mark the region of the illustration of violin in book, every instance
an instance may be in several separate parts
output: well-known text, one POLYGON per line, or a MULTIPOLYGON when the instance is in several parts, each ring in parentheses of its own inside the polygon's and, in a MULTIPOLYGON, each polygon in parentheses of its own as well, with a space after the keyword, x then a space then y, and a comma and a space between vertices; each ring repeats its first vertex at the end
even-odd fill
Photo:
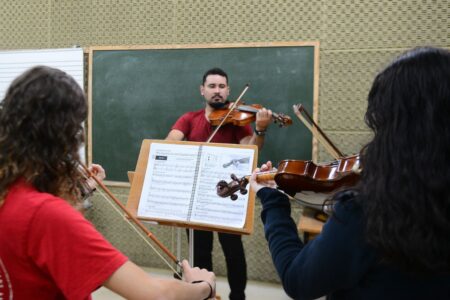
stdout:
POLYGON ((237 167, 241 164, 248 164, 250 161, 250 157, 243 157, 245 158, 237 159, 233 159, 230 161, 224 164, 223 163, 223 168, 226 168, 232 165, 235 167, 237 167))

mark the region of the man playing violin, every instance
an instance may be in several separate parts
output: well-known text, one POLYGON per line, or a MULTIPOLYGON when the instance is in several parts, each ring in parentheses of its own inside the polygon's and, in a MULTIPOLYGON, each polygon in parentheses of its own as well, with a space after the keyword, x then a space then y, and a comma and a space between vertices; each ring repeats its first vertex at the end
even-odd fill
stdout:
MULTIPOLYGON (((172 127, 172 129, 166 138, 168 140, 185 140, 190 141, 205 142, 212 133, 214 129, 210 124, 208 116, 215 110, 225 108, 230 104, 227 99, 230 92, 230 88, 228 84, 228 75, 222 70, 218 68, 213 68, 205 73, 203 77, 203 83, 200 87, 200 92, 206 101, 205 108, 194 112, 188 112, 181 116, 172 127)), ((224 124, 211 141, 218 143, 230 143, 248 145, 257 145, 260 150, 263 146, 266 129, 272 120, 272 111, 264 108, 263 108, 256 113, 255 131, 253 132, 250 125, 242 126, 235 126, 232 124, 224 124)))
MULTIPOLYGON (((230 91, 227 74, 222 70, 218 68, 214 68, 207 71, 203 77, 203 82, 200 86, 200 92, 206 101, 205 108, 197 111, 186 113, 179 118, 173 126, 166 139, 171 140, 179 141, 183 140, 201 142, 206 142, 215 129, 210 123, 208 118, 211 113, 216 110, 227 107, 229 104, 228 98, 230 91)), ((247 278, 245 256, 241 236, 232 234, 218 233, 219 239, 225 256, 227 268, 227 276, 231 291, 229 297, 232 300, 238 300, 245 299, 245 289, 247 278)), ((263 146, 266 129, 272 121, 272 111, 262 107, 256 114, 255 128, 254 132, 250 125, 238 126, 231 124, 226 124, 221 126, 210 142, 219 143, 228 143, 248 145, 257 145, 260 150, 263 146)), ((212 270, 212 262, 213 232, 196 230, 194 232, 194 265, 205 269, 212 270)))

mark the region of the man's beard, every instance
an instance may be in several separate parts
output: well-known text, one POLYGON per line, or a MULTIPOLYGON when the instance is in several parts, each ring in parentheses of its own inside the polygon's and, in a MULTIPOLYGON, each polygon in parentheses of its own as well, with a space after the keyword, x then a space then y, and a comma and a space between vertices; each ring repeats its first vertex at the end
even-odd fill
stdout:
POLYGON ((209 106, 210 106, 215 109, 219 109, 223 108, 228 105, 229 101, 228 100, 224 102, 209 102, 209 106))

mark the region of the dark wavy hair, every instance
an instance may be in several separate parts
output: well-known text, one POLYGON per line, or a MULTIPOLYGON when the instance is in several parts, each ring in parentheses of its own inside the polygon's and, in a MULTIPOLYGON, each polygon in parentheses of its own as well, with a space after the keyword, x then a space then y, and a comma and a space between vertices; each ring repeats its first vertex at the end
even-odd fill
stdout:
POLYGON ((205 72, 202 79, 203 80, 202 82, 203 86, 206 81, 206 78, 210 75, 219 75, 226 78, 227 84, 228 82, 228 76, 226 72, 219 68, 215 67, 205 72))
POLYGON ((7 92, 0 109, 0 204, 2 203, 10 185, 20 178, 32 184, 37 190, 50 193, 64 198, 73 204, 79 199, 80 192, 78 185, 81 176, 78 167, 79 156, 78 151, 84 140, 83 128, 82 124, 87 115, 87 104, 83 91, 72 77, 60 70, 42 66, 37 66, 27 71, 13 81, 7 92))
POLYGON ((385 261, 396 264, 404 269, 415 272, 450 272, 450 52, 443 49, 427 47, 414 49, 402 55, 376 76, 368 97, 368 108, 365 117, 366 123, 374 131, 374 138, 363 150, 362 161, 363 171, 359 189, 367 222, 366 229, 368 242, 376 247, 382 254, 385 261))

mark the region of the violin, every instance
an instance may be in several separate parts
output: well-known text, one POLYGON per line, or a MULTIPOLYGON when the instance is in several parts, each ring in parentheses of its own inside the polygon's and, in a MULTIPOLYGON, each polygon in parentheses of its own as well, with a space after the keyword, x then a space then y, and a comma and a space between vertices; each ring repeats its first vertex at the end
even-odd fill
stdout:
POLYGON ((360 154, 342 158, 328 163, 318 165, 311 161, 295 160, 285 160, 280 163, 274 178, 275 181, 279 187, 287 192, 291 192, 310 191, 324 193, 332 192, 342 187, 354 186, 360 178, 360 154))
MULTIPOLYGON (((279 188, 288 194, 297 193, 303 191, 310 191, 318 193, 329 193, 335 191, 340 188, 354 186, 360 178, 361 167, 360 166, 360 154, 348 156, 343 155, 314 121, 314 120, 301 104, 293 107, 295 113, 304 124, 312 133, 319 140, 336 160, 328 163, 320 164, 316 164, 310 160, 282 160, 275 171, 261 172, 257 174, 257 181, 263 181, 274 180, 279 188)), ((216 193, 221 197, 230 197, 233 201, 239 197, 235 193, 239 191, 242 194, 246 194, 250 176, 249 175, 239 178, 231 173, 232 182, 228 183, 223 180, 219 181, 216 186, 216 193)))
MULTIPOLYGON (((229 103, 225 108, 217 109, 211 112, 209 116, 209 121, 212 126, 216 126, 229 123, 238 126, 244 126, 250 124, 256 120, 256 112, 264 107, 258 104, 247 105, 243 104, 239 105, 235 105, 234 109, 230 113, 230 109, 233 107, 233 103, 229 103)), ((272 113, 272 118, 274 123, 278 123, 280 127, 284 127, 292 124, 292 121, 290 117, 284 114, 280 113, 272 113)))
MULTIPOLYGON (((276 171, 261 172, 257 173, 257 181, 263 181, 274 180, 279 188, 287 193, 297 193, 303 191, 311 191, 319 193, 330 193, 340 188, 354 186, 360 178, 360 155, 358 154, 339 159, 328 163, 318 165, 309 160, 284 160, 280 162, 276 171)), ((249 182, 250 175, 239 178, 233 174, 231 174, 232 181, 228 183, 222 179, 216 186, 216 193, 221 197, 229 197, 233 200, 237 199, 236 191, 245 194, 248 192, 246 188, 249 182)))

